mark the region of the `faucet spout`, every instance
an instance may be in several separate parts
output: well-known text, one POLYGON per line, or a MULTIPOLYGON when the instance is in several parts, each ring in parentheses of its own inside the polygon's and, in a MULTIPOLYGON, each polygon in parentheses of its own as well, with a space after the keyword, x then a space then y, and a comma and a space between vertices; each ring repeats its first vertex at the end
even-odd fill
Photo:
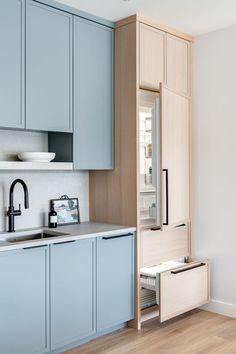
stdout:
POLYGON ((8 209, 8 213, 7 214, 9 218, 9 228, 8 232, 14 232, 14 217, 17 216, 21 215, 21 212, 20 207, 18 211, 14 209, 14 197, 13 199, 15 185, 19 182, 22 186, 24 191, 24 203, 25 209, 28 209, 29 207, 29 196, 28 189, 25 182, 24 181, 20 179, 15 179, 11 185, 9 193, 9 197, 10 205, 8 209))
POLYGON ((11 185, 9 195, 10 203, 10 207, 13 207, 14 203, 13 204, 13 199, 14 189, 16 184, 19 183, 22 185, 24 192, 24 201, 25 209, 28 209, 29 207, 29 196, 28 189, 25 182, 24 181, 20 179, 15 179, 11 185))

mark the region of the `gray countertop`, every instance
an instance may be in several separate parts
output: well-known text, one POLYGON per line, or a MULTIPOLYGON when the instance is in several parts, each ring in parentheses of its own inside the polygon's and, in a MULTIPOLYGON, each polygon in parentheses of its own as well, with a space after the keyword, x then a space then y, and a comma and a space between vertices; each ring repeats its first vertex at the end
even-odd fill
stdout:
POLYGON ((97 237, 104 236, 113 236, 130 232, 134 232, 136 229, 133 227, 129 227, 109 224, 88 222, 82 222, 84 223, 74 225, 62 226, 55 229, 49 229, 45 227, 30 229, 20 230, 14 233, 0 232, 0 251, 7 251, 11 250, 38 246, 64 242, 75 240, 97 237), (3 240, 6 238, 23 236, 25 233, 30 234, 32 231, 32 235, 38 231, 47 230, 54 231, 65 234, 65 235, 41 239, 11 243, 3 240))

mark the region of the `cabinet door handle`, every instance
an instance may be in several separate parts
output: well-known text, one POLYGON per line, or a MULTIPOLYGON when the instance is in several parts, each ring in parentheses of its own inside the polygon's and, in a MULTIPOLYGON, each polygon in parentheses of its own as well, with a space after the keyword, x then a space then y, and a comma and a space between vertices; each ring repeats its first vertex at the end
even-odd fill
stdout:
POLYGON ((157 231, 161 229, 161 227, 157 226, 153 226, 155 227, 151 227, 150 230, 153 231, 157 231))
POLYGON ((165 193, 166 199, 166 219, 165 223, 162 224, 164 225, 168 225, 169 223, 169 188, 168 184, 169 182, 168 169, 163 169, 163 172, 165 172, 166 188, 166 195, 165 193))
POLYGON ((186 268, 174 271, 171 271, 171 274, 177 274, 187 271, 197 268, 201 267, 206 265, 206 263, 202 263, 186 268))
POLYGON ((47 245, 38 245, 40 246, 36 246, 24 247, 23 250, 27 250, 41 248, 45 247, 44 248, 49 246, 47 245))
POLYGON ((102 237, 103 240, 108 240, 112 239, 125 237, 132 236, 133 236, 133 233, 128 233, 126 234, 121 235, 106 237, 102 237))
POLYGON ((66 241, 55 243, 52 244, 56 246, 59 245, 72 243, 77 241, 75 240, 69 240, 71 241, 66 241))
POLYGON ((178 228, 186 226, 186 224, 182 224, 175 226, 175 228, 178 228))

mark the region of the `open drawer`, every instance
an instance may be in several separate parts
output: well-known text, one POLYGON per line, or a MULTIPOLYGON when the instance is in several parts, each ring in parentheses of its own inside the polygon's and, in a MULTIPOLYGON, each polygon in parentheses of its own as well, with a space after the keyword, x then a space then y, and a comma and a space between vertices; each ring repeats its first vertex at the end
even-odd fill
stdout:
POLYGON ((160 322, 163 322, 169 319, 203 305, 209 301, 210 294, 209 293, 209 261, 203 261, 201 262, 193 262, 174 269, 162 272, 159 275, 159 314, 160 322))

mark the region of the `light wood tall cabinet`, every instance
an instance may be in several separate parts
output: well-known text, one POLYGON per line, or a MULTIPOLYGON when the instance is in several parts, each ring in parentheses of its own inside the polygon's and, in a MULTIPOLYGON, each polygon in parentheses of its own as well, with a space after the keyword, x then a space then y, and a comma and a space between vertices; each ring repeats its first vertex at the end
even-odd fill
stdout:
POLYGON ((184 39, 168 34, 166 38, 166 83, 168 87, 172 89, 181 94, 188 96, 192 93, 190 92, 191 78, 191 43, 184 39))
POLYGON ((140 328, 141 324, 149 318, 159 315, 159 321, 162 322, 205 303, 209 300, 209 263, 205 260, 192 260, 191 245, 190 184, 190 162, 191 92, 191 47, 192 37, 161 25, 138 15, 134 15, 116 23, 115 34, 115 168, 111 171, 90 171, 90 217, 92 221, 115 223, 137 227, 136 264, 135 318, 128 324, 135 328, 140 328), (145 276, 145 267, 150 267, 154 265, 158 267, 153 277, 145 276), (147 278, 153 283, 147 286, 147 278), (147 303, 155 305, 147 308, 147 303))
POLYGON ((141 88, 156 91, 160 91, 160 83, 163 83, 176 92, 189 97, 191 93, 191 43, 188 37, 182 35, 182 37, 174 35, 163 30, 160 30, 160 26, 155 26, 153 23, 149 24, 143 23, 146 21, 142 19, 139 23, 139 84, 141 88))
POLYGON ((140 53, 140 63, 139 67, 140 71, 140 87, 145 88, 156 90, 159 90, 161 82, 164 82, 165 70, 165 42, 166 36, 165 32, 156 29, 147 25, 140 23, 139 31, 140 35, 139 39, 140 45, 139 49, 140 53))

